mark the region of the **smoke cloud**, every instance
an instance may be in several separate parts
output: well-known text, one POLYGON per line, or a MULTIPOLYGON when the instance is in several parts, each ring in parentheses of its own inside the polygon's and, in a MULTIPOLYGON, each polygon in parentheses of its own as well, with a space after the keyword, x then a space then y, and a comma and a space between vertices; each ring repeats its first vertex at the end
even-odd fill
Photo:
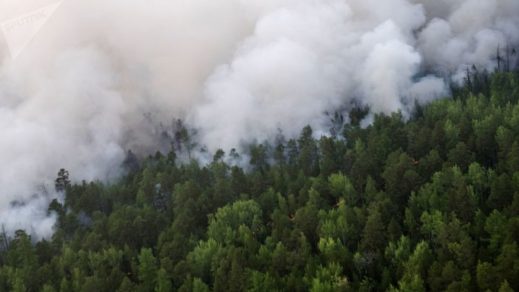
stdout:
POLYGON ((211 150, 238 147, 249 141, 273 139, 280 130, 287 136, 295 136, 308 123, 319 133, 327 133, 329 118, 324 114, 355 103, 369 106, 375 112, 402 111, 406 116, 416 102, 423 103, 446 95, 449 81, 461 82, 466 68, 473 65, 490 70, 496 68, 496 49, 519 44, 519 2, 515 0, 157 0, 140 1, 134 0, 67 0, 60 2, 41 0, 3 0, 0 4, 0 17, 5 37, 0 41, 0 221, 9 233, 18 228, 25 228, 38 238, 52 234, 53 217, 47 216, 46 207, 50 199, 59 196, 51 191, 58 168, 68 168, 74 180, 110 180, 120 175, 119 167, 128 148, 145 152, 157 149, 157 126, 179 116, 198 131, 198 142, 211 150), (29 15, 39 9, 40 13, 22 21, 19 15, 29 15), (55 6, 52 11, 42 15, 41 8, 55 6))

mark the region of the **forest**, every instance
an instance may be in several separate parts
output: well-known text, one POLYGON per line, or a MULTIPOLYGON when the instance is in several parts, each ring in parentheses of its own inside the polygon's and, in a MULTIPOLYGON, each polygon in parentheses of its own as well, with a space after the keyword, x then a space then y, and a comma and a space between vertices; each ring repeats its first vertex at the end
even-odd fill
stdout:
POLYGON ((114 183, 91 182, 71 183, 67 170, 61 170, 56 180, 56 190, 65 194, 63 203, 55 199, 47 210, 58 217, 52 239, 35 241, 28 231, 19 230, 12 236, 3 235, 0 239, 0 291, 198 291, 519 291, 519 72, 484 73, 472 68, 467 74, 465 86, 452 88, 451 97, 416 106, 412 116, 375 114, 370 125, 360 123, 369 114, 369 108, 357 107, 349 112, 349 116, 333 115, 334 125, 329 136, 315 137, 311 127, 305 127, 296 139, 287 139, 280 134, 276 142, 251 144, 244 152, 216 150, 209 162, 180 158, 194 151, 190 131, 180 123, 169 152, 138 159, 130 150, 124 164, 126 174, 114 183))

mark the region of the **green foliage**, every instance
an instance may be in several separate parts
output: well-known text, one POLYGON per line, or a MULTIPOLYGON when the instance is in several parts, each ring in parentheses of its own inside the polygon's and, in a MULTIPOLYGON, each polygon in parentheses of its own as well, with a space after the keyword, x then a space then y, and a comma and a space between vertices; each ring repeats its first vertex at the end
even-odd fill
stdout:
POLYGON ((231 244, 234 242, 239 242, 244 243, 249 240, 248 236, 250 235, 256 239, 260 237, 264 231, 262 219, 262 211, 260 207, 255 201, 250 200, 248 201, 238 201, 229 206, 218 209, 214 217, 210 219, 209 225, 207 230, 207 234, 209 238, 223 244, 231 244))
POLYGON ((153 291, 156 283, 157 277, 157 266, 156 259, 153 255, 152 250, 148 248, 143 248, 138 257, 139 264, 138 273, 138 278, 141 284, 140 287, 142 291, 153 291))
POLYGON ((275 143, 250 144, 244 160, 234 148, 227 154, 219 149, 205 165, 193 158, 196 144, 188 129, 178 120, 170 153, 154 155, 139 161, 130 150, 124 165, 128 175, 109 185, 98 182, 70 184, 66 170, 61 170, 55 188, 66 193, 64 204, 53 200, 48 209, 58 217, 53 238, 36 242, 24 231, 0 235, 0 291, 372 291, 519 291, 519 77, 517 73, 469 73, 467 86, 455 89, 453 98, 438 100, 417 108, 415 115, 405 119, 397 113, 391 115, 375 114, 371 126, 359 127, 369 111, 359 107, 350 113, 351 124, 343 125, 342 115, 335 114, 332 137, 317 137, 310 127, 305 127, 297 138, 287 140, 280 134, 275 143))

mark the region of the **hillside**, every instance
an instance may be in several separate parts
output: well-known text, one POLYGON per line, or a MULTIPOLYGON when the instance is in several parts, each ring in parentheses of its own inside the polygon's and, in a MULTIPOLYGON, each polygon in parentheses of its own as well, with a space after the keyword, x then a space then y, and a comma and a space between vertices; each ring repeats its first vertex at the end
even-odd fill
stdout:
POLYGON ((411 118, 405 120, 401 114, 375 115, 370 126, 362 127, 360 122, 368 112, 363 109, 352 110, 349 117, 336 116, 335 136, 315 138, 310 127, 303 128, 298 139, 279 138, 276 144, 254 144, 244 153, 217 151, 211 163, 205 164, 193 160, 182 164, 178 158, 190 147, 189 134, 184 128, 177 132, 176 143, 170 153, 159 153, 140 161, 130 152, 125 164, 128 174, 110 186, 99 182, 69 183, 66 173, 61 172, 56 188, 66 193, 64 204, 54 200, 48 210, 57 214, 56 231, 51 240, 32 244, 29 234, 19 230, 14 238, 3 237, 0 258, 0 291, 372 291, 499 291, 519 291, 519 73, 496 73, 489 75, 473 72, 463 88, 454 88, 452 96, 416 108, 411 118))

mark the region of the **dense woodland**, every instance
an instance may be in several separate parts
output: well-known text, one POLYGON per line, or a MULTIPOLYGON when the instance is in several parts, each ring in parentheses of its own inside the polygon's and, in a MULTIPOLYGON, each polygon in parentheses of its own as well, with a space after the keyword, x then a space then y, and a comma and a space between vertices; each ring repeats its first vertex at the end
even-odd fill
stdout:
POLYGON ((2 237, 0 259, 0 291, 358 291, 519 291, 519 72, 485 74, 471 68, 464 87, 452 89, 452 97, 417 106, 411 117, 405 118, 400 114, 376 115, 369 126, 361 127, 360 122, 368 113, 368 109, 356 108, 346 117, 335 115, 332 136, 315 138, 310 127, 303 128, 298 139, 285 139, 280 135, 275 143, 253 144, 245 153, 216 151, 212 162, 181 161, 180 157, 195 150, 188 129, 181 127, 173 134, 171 152, 138 159, 130 151, 124 165, 127 175, 111 185, 93 181, 70 185, 67 171, 60 171, 55 188, 66 193, 64 204, 54 200, 48 210, 57 214, 56 232, 51 239, 34 242, 26 232, 20 231, 10 238, 2 237))

